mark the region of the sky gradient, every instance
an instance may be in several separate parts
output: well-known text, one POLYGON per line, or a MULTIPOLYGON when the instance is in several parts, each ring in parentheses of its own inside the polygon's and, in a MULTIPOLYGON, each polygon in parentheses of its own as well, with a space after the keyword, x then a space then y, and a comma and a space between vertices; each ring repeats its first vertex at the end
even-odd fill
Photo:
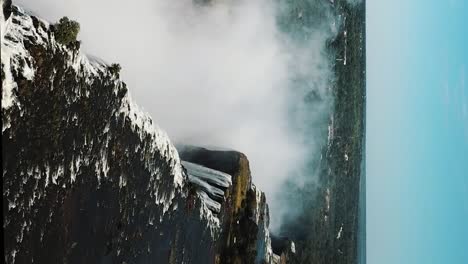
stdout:
POLYGON ((466 76, 468 69, 468 0, 443 1, 429 0, 367 1, 367 158, 367 263, 390 264, 464 264, 468 263, 468 92, 466 84, 466 76))

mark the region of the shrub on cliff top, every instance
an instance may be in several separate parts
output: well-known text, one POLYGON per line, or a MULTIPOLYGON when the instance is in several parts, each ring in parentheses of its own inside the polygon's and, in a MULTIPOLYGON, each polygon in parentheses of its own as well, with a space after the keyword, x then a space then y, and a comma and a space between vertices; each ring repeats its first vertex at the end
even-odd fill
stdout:
POLYGON ((54 33, 56 41, 64 45, 67 45, 72 42, 75 42, 80 29, 80 26, 78 22, 71 20, 67 17, 65 16, 60 19, 59 22, 54 25, 54 33))
POLYGON ((114 63, 109 66, 108 65, 108 69, 112 75, 116 76, 118 79, 119 75, 121 68, 120 64, 116 63, 114 63))

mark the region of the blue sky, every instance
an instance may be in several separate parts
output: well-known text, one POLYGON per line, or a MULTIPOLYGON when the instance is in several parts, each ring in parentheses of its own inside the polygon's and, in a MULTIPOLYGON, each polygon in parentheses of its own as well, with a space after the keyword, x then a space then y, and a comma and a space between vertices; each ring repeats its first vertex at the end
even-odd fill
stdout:
POLYGON ((367 2, 367 176, 367 263, 372 264, 464 264, 468 263, 468 88, 465 80, 468 70, 468 0, 441 1, 437 0, 375 0, 367 2))

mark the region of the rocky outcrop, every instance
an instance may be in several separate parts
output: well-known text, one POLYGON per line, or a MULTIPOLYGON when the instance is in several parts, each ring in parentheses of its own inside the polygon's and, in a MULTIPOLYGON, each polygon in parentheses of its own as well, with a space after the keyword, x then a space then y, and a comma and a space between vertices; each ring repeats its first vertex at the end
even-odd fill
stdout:
POLYGON ((111 71, 105 62, 83 54, 77 42, 64 46, 56 42, 49 23, 28 13, 21 8, 2 1, 1 19, 2 105, 2 137, 4 257, 6 263, 165 263, 273 263, 273 256, 268 229, 268 209, 264 194, 253 185, 247 158, 241 153, 232 151, 222 152, 203 150, 181 151, 182 160, 166 134, 156 126, 148 115, 140 111, 130 98, 125 84, 111 71))
MULTIPOLYGON (((268 229, 269 221, 269 213, 264 193, 258 190, 252 182, 248 159, 244 154, 234 151, 209 150, 204 148, 189 146, 179 146, 179 151, 181 159, 185 161, 203 166, 212 170, 222 172, 231 176, 232 184, 226 188, 224 198, 221 204, 221 209, 217 215, 221 229, 220 237, 216 244, 217 252, 216 259, 216 263, 274 263, 275 257, 271 248, 271 241, 268 229)), ((189 168, 188 175, 192 174, 189 168)))

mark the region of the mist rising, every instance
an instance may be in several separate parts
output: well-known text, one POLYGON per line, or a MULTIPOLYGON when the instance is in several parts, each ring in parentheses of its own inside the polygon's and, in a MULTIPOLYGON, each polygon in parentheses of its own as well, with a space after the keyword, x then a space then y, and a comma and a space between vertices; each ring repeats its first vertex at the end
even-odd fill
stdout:
POLYGON ((241 151, 248 156, 255 184, 266 193, 271 208, 272 228, 278 228, 282 214, 295 214, 284 203, 285 182, 301 188, 316 180, 313 162, 320 157, 321 145, 326 137, 326 124, 332 103, 329 85, 333 75, 325 49, 326 41, 334 35, 333 18, 327 8, 328 1, 317 1, 317 6, 311 11, 272 1, 223 1, 202 5, 189 0, 172 1, 154 0, 131 1, 117 0, 94 1, 88 0, 55 1, 51 0, 24 0, 16 2, 31 9, 52 22, 65 15, 80 22, 82 31, 79 36, 84 51, 102 58, 110 63, 117 62, 123 66, 121 77, 127 84, 133 97, 171 137, 175 142, 228 148, 241 151), (302 32, 285 33, 288 26, 282 26, 281 21, 302 19, 303 12, 317 12, 317 20, 302 32))

